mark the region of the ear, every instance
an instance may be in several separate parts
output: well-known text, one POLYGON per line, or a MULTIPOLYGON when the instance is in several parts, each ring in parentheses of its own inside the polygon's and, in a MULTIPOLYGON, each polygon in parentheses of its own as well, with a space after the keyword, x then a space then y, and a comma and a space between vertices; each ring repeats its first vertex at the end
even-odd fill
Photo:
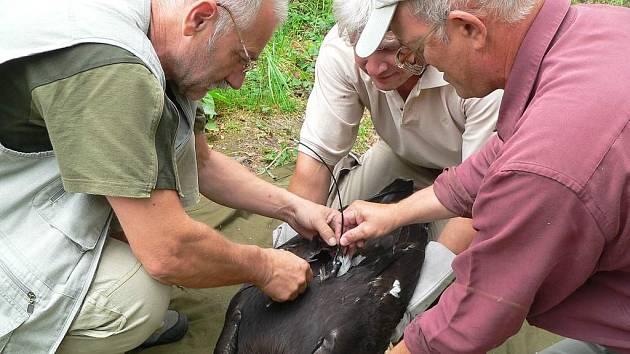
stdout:
POLYGON ((186 36, 191 36, 198 32, 204 31, 210 26, 212 26, 218 17, 218 7, 215 0, 201 0, 195 2, 189 7, 183 22, 183 34, 186 36))
POLYGON ((460 35, 465 39, 472 40, 473 42, 473 48, 480 49, 486 45, 487 35, 487 28, 483 21, 473 14, 459 10, 454 10, 449 13, 448 20, 452 22, 454 26, 454 31, 460 35))

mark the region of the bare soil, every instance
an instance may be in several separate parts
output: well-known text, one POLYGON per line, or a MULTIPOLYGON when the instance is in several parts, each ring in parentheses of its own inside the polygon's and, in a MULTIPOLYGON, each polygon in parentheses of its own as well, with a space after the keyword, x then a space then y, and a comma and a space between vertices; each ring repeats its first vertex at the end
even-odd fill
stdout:
POLYGON ((216 120, 219 130, 208 132, 208 143, 212 148, 233 158, 256 173, 260 174, 278 164, 271 165, 274 157, 281 153, 283 149, 296 146, 292 139, 299 139, 299 132, 302 122, 302 114, 297 112, 293 113, 279 113, 272 115, 242 111, 238 111, 223 115, 216 116, 216 120))
MULTIPOLYGON (((244 111, 234 111, 218 115, 215 119, 218 127, 217 131, 208 132, 208 143, 213 149, 231 157, 257 174, 266 174, 275 180, 277 176, 273 174, 271 170, 294 162, 295 154, 288 159, 284 156, 279 156, 284 153, 291 154, 287 150, 297 148, 295 140, 299 139, 300 130, 303 120, 304 107, 299 107, 296 112, 267 114, 244 111)), ((365 152, 378 138, 373 129, 368 113, 362 119, 361 128, 357 141, 352 150, 359 155, 365 152)))

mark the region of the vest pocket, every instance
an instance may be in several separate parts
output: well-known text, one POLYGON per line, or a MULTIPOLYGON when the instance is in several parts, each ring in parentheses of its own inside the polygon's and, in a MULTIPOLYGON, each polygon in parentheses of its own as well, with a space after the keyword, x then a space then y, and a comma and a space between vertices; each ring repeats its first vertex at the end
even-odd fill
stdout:
POLYGON ((0 287, 2 290, 0 293, 0 352, 2 352, 7 344, 14 330, 24 323, 34 311, 37 298, 35 294, 12 272, 4 261, 0 258, 0 287))
POLYGON ((79 247, 81 253, 94 249, 101 235, 103 229, 111 212, 111 208, 104 197, 79 193, 69 193, 64 190, 61 179, 57 178, 38 193, 33 200, 33 204, 42 218, 53 228, 57 230, 79 247))

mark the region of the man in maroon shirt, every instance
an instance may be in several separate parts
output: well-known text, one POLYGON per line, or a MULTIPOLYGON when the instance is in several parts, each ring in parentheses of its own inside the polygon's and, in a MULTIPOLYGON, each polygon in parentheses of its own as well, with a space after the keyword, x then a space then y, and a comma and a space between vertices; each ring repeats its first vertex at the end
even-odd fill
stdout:
POLYGON ((404 46, 398 54, 400 64, 414 64, 423 60, 439 69, 462 97, 481 97, 496 89, 505 89, 496 134, 481 151, 456 167, 447 169, 433 185, 394 205, 375 205, 356 201, 344 212, 349 226, 356 226, 341 237, 342 246, 387 233, 400 225, 456 216, 472 217, 477 234, 467 250, 458 255, 452 265, 457 281, 445 291, 437 305, 416 318, 406 329, 404 341, 392 353, 480 353, 492 349, 517 332, 523 321, 564 336, 595 344, 583 344, 585 352, 605 352, 611 350, 630 354, 630 98, 630 64, 630 9, 595 5, 570 6, 568 0, 447 1, 443 0, 378 0, 355 51, 363 57, 375 50, 389 25, 404 46))

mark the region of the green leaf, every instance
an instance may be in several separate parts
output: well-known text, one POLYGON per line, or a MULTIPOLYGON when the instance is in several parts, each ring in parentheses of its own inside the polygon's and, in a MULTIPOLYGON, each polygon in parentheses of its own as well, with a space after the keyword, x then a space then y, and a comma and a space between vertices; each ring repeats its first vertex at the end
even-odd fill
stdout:
POLYGON ((206 123, 205 128, 207 131, 211 131, 215 132, 219 131, 219 128, 216 122, 213 118, 209 118, 206 123))
POLYGON ((215 109, 215 105, 214 100, 212 95, 207 95, 202 99, 201 103, 204 113, 208 117, 209 121, 213 119, 217 114, 215 109))

